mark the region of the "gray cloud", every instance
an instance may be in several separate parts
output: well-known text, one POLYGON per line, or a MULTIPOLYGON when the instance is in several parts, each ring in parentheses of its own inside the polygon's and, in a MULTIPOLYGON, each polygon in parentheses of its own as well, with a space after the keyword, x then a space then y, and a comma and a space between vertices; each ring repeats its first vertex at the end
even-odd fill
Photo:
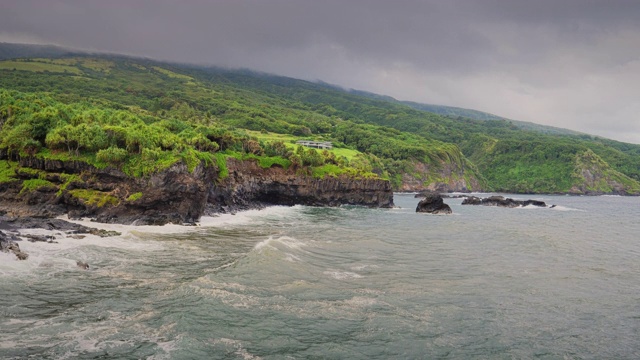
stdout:
POLYGON ((3 3, 0 15, 0 39, 55 43, 75 47, 142 55, 161 59, 249 68, 312 80, 318 79, 341 85, 390 95, 402 99, 473 108, 516 119, 568 128, 640 144, 639 98, 640 42, 640 4, 634 0, 544 0, 530 1, 498 0, 398 1, 276 0, 180 1, 158 0, 22 0, 3 3))

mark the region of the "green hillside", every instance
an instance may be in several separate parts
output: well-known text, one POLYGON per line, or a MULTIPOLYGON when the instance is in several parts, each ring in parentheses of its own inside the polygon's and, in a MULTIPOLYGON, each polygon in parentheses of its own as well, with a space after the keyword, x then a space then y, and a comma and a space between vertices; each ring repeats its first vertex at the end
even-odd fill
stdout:
POLYGON ((2 122, 0 148, 6 157, 31 156, 42 158, 80 159, 97 167, 116 166, 135 176, 142 176, 164 169, 178 161, 194 164, 199 161, 213 162, 222 157, 258 157, 263 164, 278 163, 287 167, 291 165, 308 168, 316 177, 346 174, 356 177, 378 177, 396 179, 409 161, 433 164, 434 169, 451 158, 461 162, 463 157, 456 146, 387 128, 349 121, 322 113, 311 107, 284 97, 276 97, 257 89, 248 89, 221 74, 120 57, 96 57, 76 56, 61 58, 32 58, 0 62, 0 88, 0 118, 2 122), (298 139, 327 140, 334 142, 334 149, 322 152, 293 145, 298 139), (13 67, 18 62, 21 69, 13 67))
POLYGON ((38 56, 31 51, 29 59, 8 59, 0 62, 0 108, 0 154, 7 158, 22 156, 79 158, 96 166, 120 166, 132 175, 143 176, 178 161, 190 162, 205 161, 221 164, 224 157, 257 157, 267 166, 275 163, 306 167, 318 177, 346 173, 356 176, 376 176, 390 179, 396 189, 414 190, 419 188, 510 191, 517 192, 605 192, 638 193, 640 176, 640 146, 582 135, 549 134, 534 130, 524 130, 508 120, 484 120, 444 116, 411 107, 382 96, 377 98, 343 90, 332 86, 254 72, 199 67, 108 55, 60 54, 56 56, 38 56), (579 157, 589 149, 609 170, 602 172, 605 185, 582 186, 579 157), (332 141, 335 149, 325 153, 297 148, 294 144, 299 139, 332 141), (614 179, 621 187, 609 186, 614 179))
MULTIPOLYGON (((319 111, 358 123, 362 122, 396 129, 429 139, 456 144, 487 180, 490 189, 513 192, 527 192, 560 193, 569 192, 578 180, 573 178, 577 156, 589 149, 635 184, 640 180, 640 145, 623 143, 579 133, 545 126, 507 120, 479 120, 458 116, 453 118, 415 109, 383 96, 363 96, 361 92, 345 91, 335 87, 268 75, 246 72, 242 73, 210 69, 211 73, 219 77, 224 77, 245 88, 262 91, 266 94, 293 99, 319 111)), ((590 189, 592 193, 607 192, 607 187, 600 189, 590 189)), ((636 193, 635 186, 629 188, 631 193, 636 193)))

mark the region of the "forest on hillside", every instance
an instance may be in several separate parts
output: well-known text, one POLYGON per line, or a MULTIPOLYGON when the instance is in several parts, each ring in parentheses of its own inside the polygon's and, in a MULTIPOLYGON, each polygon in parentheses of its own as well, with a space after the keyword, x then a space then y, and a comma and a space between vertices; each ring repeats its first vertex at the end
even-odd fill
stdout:
MULTIPOLYGON (((31 156, 81 159, 97 167, 116 166, 133 176, 144 176, 182 160, 191 166, 201 161, 224 168, 226 157, 255 158, 264 166, 291 166, 318 177, 346 174, 356 177, 379 177, 389 179, 396 188, 400 187, 404 175, 415 171, 415 163, 426 164, 434 174, 421 174, 425 184, 442 179, 441 170, 447 166, 463 170, 466 175, 480 179, 482 190, 539 193, 564 193, 583 182, 584 158, 593 159, 601 176, 624 185, 628 193, 640 193, 640 146, 584 135, 548 133, 539 129, 524 130, 508 120, 483 120, 457 116, 442 116, 387 99, 364 96, 322 84, 254 72, 171 64, 118 56, 66 54, 57 56, 0 60, 0 151, 9 160, 22 156, 31 156), (331 141, 335 149, 322 152, 293 145, 299 139, 331 141)), ((610 180, 591 186, 594 191, 610 192, 610 180)))

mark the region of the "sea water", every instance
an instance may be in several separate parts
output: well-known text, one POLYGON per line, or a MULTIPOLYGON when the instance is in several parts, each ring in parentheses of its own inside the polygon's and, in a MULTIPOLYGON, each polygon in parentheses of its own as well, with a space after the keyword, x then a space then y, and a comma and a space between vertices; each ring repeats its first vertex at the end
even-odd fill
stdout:
POLYGON ((87 359, 422 359, 445 358, 640 359, 640 197, 511 196, 520 199, 536 198, 558 206, 551 208, 526 207, 512 209, 461 205, 461 199, 446 199, 453 209, 453 215, 431 215, 414 213, 418 200, 411 195, 395 194, 395 209, 374 209, 346 206, 337 208, 279 207, 202 219, 200 226, 138 227, 84 223, 122 232, 119 237, 74 239, 58 234, 58 244, 20 242, 21 249, 31 254, 27 261, 17 261, 13 255, 0 253, 0 359, 87 359), (76 267, 78 259, 90 263, 89 271, 76 267))

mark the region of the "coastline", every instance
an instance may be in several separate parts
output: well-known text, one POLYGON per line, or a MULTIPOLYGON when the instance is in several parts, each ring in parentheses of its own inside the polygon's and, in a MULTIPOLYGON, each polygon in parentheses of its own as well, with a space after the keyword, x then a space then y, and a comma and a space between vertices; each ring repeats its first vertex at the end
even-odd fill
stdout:
POLYGON ((242 161, 229 158, 226 165, 228 174, 222 178, 217 167, 201 163, 193 169, 188 169, 185 163, 176 163, 167 169, 145 177, 132 177, 115 168, 98 169, 84 164, 79 167, 75 162, 24 162, 21 168, 31 171, 20 171, 18 179, 0 184, 0 214, 13 218, 31 217, 40 218, 54 218, 66 214, 70 219, 91 218, 99 222, 143 225, 194 224, 203 216, 261 208, 271 205, 297 205, 324 206, 355 205, 374 207, 393 207, 393 193, 389 181, 380 179, 356 178, 345 176, 317 178, 297 171, 276 166, 262 169, 255 161, 242 161), (28 188, 26 184, 42 178, 47 179, 47 185, 28 188))

